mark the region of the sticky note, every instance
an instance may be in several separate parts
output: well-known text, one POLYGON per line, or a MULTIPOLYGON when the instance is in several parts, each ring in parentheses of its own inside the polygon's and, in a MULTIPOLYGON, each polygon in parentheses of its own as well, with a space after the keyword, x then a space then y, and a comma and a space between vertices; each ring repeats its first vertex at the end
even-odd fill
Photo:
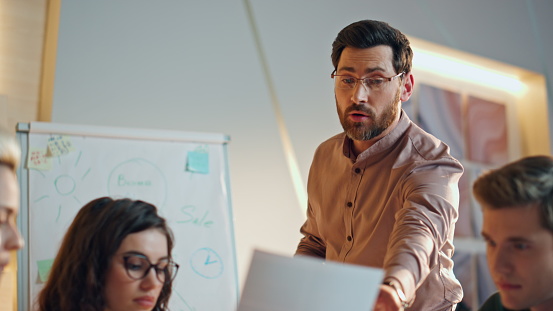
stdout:
POLYGON ((192 172, 205 174, 209 174, 209 154, 205 151, 192 151, 188 152, 187 164, 186 165, 186 170, 192 172))
POLYGON ((46 282, 47 279, 54 260, 55 259, 46 259, 48 260, 43 260, 37 261, 38 268, 39 278, 42 283, 46 282))
POLYGON ((30 169, 45 170, 49 170, 52 168, 51 159, 47 157, 47 151, 46 149, 30 147, 27 159, 27 168, 30 169))
POLYGON ((56 135, 49 138, 47 143, 48 147, 48 153, 47 155, 51 157, 55 157, 66 154, 70 152, 74 151, 74 147, 69 136, 56 135))

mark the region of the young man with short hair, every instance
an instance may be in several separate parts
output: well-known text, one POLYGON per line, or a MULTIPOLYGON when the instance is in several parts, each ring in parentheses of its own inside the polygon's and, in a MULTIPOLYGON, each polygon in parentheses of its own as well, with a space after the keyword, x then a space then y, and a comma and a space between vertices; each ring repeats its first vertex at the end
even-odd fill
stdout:
POLYGON ((524 158, 482 175, 474 183, 473 192, 483 211, 482 235, 487 242, 487 259, 490 273, 499 292, 490 297, 479 310, 483 311, 506 310, 523 310, 540 311, 553 310, 553 158, 549 156, 533 156, 524 158))

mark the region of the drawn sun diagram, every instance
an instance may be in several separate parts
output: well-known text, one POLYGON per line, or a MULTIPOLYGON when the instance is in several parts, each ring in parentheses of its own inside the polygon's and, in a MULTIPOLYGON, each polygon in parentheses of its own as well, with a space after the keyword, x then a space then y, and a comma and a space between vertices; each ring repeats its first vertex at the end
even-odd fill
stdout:
POLYGON ((79 164, 82 156, 82 151, 51 158, 56 161, 59 166, 64 168, 64 173, 57 173, 57 170, 45 171, 34 169, 30 169, 33 174, 41 176, 43 182, 40 183, 40 189, 45 190, 47 194, 43 194, 32 201, 33 204, 40 205, 47 202, 49 206, 54 205, 56 209, 55 216, 55 222, 59 222, 60 217, 63 213, 63 209, 67 206, 78 207, 82 206, 82 201, 77 197, 76 193, 79 183, 85 180, 91 171, 91 167, 87 167, 79 164), (52 205, 51 201, 55 202, 52 205))
MULTIPOLYGON (((64 209, 66 205, 79 208, 83 203, 77 195, 80 184, 86 180, 92 169, 81 164, 82 151, 51 158, 57 162, 56 169, 49 171, 43 171, 31 168, 32 174, 38 175, 43 178, 37 185, 41 194, 31 202, 39 209, 45 204, 49 206, 56 205, 55 222, 59 222, 61 217, 65 214, 64 209), (69 203, 66 198, 70 198, 69 203)), ((161 207, 165 204, 166 196, 166 181, 160 169, 152 163, 144 159, 135 158, 121 162, 115 166, 107 178, 107 190, 87 188, 87 192, 97 193, 96 196, 109 195, 115 197, 125 197, 147 201, 161 207)))

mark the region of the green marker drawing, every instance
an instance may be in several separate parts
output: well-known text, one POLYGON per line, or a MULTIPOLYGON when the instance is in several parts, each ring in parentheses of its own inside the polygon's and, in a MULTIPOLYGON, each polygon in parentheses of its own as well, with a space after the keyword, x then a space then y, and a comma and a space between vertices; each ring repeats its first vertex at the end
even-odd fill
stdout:
POLYGON ((91 168, 89 168, 81 178, 81 180, 85 180, 84 179, 88 174, 90 172, 91 168))
POLYGON ((77 167, 78 164, 80 160, 82 153, 82 151, 80 151, 74 166, 77 167))
POLYGON ((158 208, 163 209, 167 196, 167 181, 163 172, 159 167, 152 162, 141 158, 133 158, 120 163, 113 168, 108 177, 107 183, 108 189, 108 194, 114 196, 123 196, 146 201, 155 204, 158 208))
POLYGON ((34 203, 36 203, 44 199, 50 197, 48 195, 44 195, 34 201, 34 203))
POLYGON ((57 223, 61 214, 61 210, 62 206, 60 205, 59 204, 58 213, 58 214, 56 218, 56 221, 57 223))
POLYGON ((196 308, 190 306, 182 296, 176 291, 174 293, 176 294, 190 311, 196 311, 196 308))
POLYGON ((74 192, 75 188, 76 188, 76 184, 74 180, 71 176, 67 175, 60 175, 55 179, 54 184, 56 189, 58 193, 64 196, 68 195, 74 192))

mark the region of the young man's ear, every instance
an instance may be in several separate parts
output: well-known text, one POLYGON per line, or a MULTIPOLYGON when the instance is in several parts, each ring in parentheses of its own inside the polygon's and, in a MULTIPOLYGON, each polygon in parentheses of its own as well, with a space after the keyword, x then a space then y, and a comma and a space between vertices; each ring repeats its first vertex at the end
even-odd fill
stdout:
POLYGON ((414 86, 414 78, 411 72, 407 73, 406 72, 402 78, 402 89, 400 97, 401 102, 406 102, 411 96, 413 92, 414 86))

